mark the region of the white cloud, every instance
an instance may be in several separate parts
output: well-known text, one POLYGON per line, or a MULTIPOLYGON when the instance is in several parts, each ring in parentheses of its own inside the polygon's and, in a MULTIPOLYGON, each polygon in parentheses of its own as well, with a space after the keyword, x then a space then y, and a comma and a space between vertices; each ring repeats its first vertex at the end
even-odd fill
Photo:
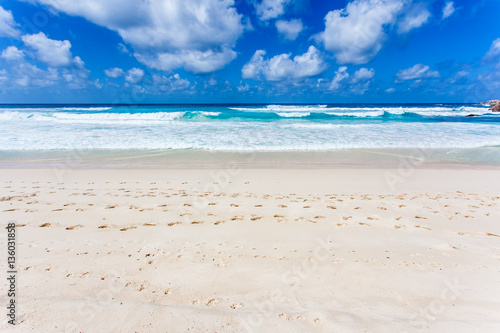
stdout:
POLYGON ((389 88, 384 91, 387 93, 393 93, 397 90, 394 88, 389 88))
POLYGON ((33 65, 26 62, 23 62, 10 69, 10 72, 8 76, 9 80, 9 88, 13 88, 20 87, 24 88, 29 87, 43 87, 52 86, 57 84, 60 78, 58 71, 54 68, 50 68, 46 70, 43 70, 33 65))
POLYGON ((120 68, 114 67, 116 68, 112 68, 105 70, 104 71, 105 75, 112 78, 117 78, 124 75, 126 73, 120 68))
POLYGON ((500 60, 500 37, 492 42, 492 44, 489 50, 485 55, 483 58, 483 60, 489 61, 494 60, 500 60))
POLYGON ((58 67, 66 67, 74 65, 78 67, 83 67, 83 61, 78 57, 73 58, 70 49, 72 44, 67 40, 62 41, 49 39, 42 31, 37 34, 29 35, 23 35, 22 39, 25 45, 31 47, 36 50, 37 59, 51 66, 58 67))
POLYGON ((362 82, 369 80, 375 75, 375 71, 374 69, 360 68, 359 70, 355 72, 352 81, 353 83, 362 82))
POLYGON ((276 21, 275 25, 279 33, 289 40, 295 40, 299 34, 303 29, 303 25, 301 19, 293 19, 289 21, 281 20, 276 21))
POLYGON ((337 90, 341 88, 342 87, 342 83, 346 82, 350 75, 347 72, 347 67, 345 66, 341 66, 336 72, 334 78, 333 78, 329 87, 330 90, 337 90))
POLYGON ((7 70, 5 69, 1 69, 0 72, 0 85, 7 81, 9 79, 7 70))
POLYGON ((365 64, 372 60, 381 49, 387 38, 387 33, 397 26, 398 33, 403 34, 420 27, 427 23, 431 14, 425 7, 424 3, 413 4, 411 0, 353 0, 347 4, 345 8, 331 11, 325 16, 325 31, 315 36, 316 40, 324 44, 325 49, 333 53, 338 64, 365 64))
POLYGON ((454 5, 453 1, 447 1, 445 5, 442 10, 442 19, 445 19, 451 16, 455 11, 454 5))
POLYGON ((14 46, 10 46, 5 49, 2 52, 0 56, 1 57, 7 60, 20 60, 24 59, 24 52, 16 47, 14 46))
POLYGON ((430 70, 430 66, 425 66, 422 64, 417 64, 412 67, 400 71, 395 75, 399 81, 403 81, 419 79, 430 78, 435 78, 439 77, 439 72, 430 70))
POLYGON ((229 48, 223 48, 217 51, 211 50, 203 51, 181 50, 176 53, 162 52, 158 52, 154 55, 148 54, 135 53, 136 58, 142 63, 151 68, 166 71, 170 71, 176 68, 183 67, 187 70, 196 73, 208 73, 216 71, 222 68, 236 57, 236 52, 229 48))
POLYGON ((130 54, 130 52, 126 46, 122 43, 118 43, 117 47, 119 51, 125 54, 131 55, 130 54))
POLYGON ((169 92, 182 91, 187 89, 190 87, 190 83, 188 80, 180 78, 179 74, 175 74, 171 76, 161 76, 157 74, 153 74, 153 85, 147 88, 153 93, 157 91, 164 92, 169 92))
POLYGON ((237 87, 238 92, 246 92, 250 90, 250 85, 249 87, 248 83, 244 83, 246 84, 240 85, 237 87))
POLYGON ((285 6, 289 4, 292 0, 263 0, 260 2, 255 2, 254 4, 256 11, 256 13, 260 20, 263 21, 274 19, 284 14, 285 6))
POLYGON ((412 7, 409 11, 398 23, 398 33, 401 34, 407 33, 414 29, 418 28, 427 23, 431 14, 425 7, 423 4, 419 4, 412 7))
POLYGON ((137 68, 133 68, 129 70, 128 70, 125 76, 125 80, 129 82, 134 84, 139 82, 140 81, 141 81, 144 76, 144 70, 137 68))
POLYGON ((395 23, 397 17, 401 11, 404 4, 403 0, 356 0, 350 3, 343 9, 330 11, 325 18, 325 30, 317 38, 323 42, 326 50, 333 52, 339 64, 363 64, 369 62, 380 50, 387 37, 384 28, 395 23))
POLYGON ((297 79, 298 80, 317 75, 325 70, 326 66, 319 51, 314 46, 310 46, 307 52, 302 55, 298 55, 290 59, 291 54, 281 54, 266 60, 264 59, 265 51, 261 50, 256 51, 251 60, 242 69, 242 77, 247 79, 249 78, 258 80, 261 79, 261 74, 267 81, 277 81, 297 79))
POLYGON ((17 26, 16 22, 15 22, 11 11, 6 10, 2 7, 0 5, 0 37, 19 37, 20 33, 20 31, 15 27, 17 26))
POLYGON ((83 17, 94 23, 115 31, 134 49, 134 56, 142 63, 152 68, 167 71, 180 67, 196 73, 203 73, 212 72, 220 69, 235 58, 236 54, 232 49, 236 41, 243 33, 242 15, 238 14, 234 5, 234 0, 172 0, 168 1, 158 0, 141 1, 131 0, 97 0, 75 1, 45 0, 32 0, 47 5, 58 11, 71 15, 83 17))

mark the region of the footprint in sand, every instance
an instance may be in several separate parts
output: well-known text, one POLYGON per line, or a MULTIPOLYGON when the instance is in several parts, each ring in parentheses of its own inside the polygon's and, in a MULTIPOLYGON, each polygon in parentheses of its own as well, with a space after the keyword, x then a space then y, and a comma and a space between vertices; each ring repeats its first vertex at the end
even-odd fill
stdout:
POLYGON ((45 223, 39 226, 40 227, 49 227, 53 226, 49 223, 45 223))
POLYGON ((158 224, 152 223, 145 223, 142 225, 147 226, 155 226, 158 224))
POLYGON ((107 225, 102 225, 97 228, 101 229, 106 229, 111 228, 107 225))
POLYGON ((66 230, 73 230, 78 229, 82 227, 82 225, 78 224, 80 225, 76 225, 72 226, 66 228, 66 230))
POLYGON ((433 229, 424 226, 416 225, 415 228, 422 228, 427 230, 431 230, 433 229))
POLYGON ((171 222, 167 224, 169 226, 173 226, 178 224, 182 224, 182 222, 171 222))
POLYGON ((205 222, 201 221, 195 221, 191 222, 191 224, 202 224, 205 222))
POLYGON ((237 309, 243 307, 243 304, 241 303, 235 303, 234 305, 233 303, 230 307, 233 309, 237 309))
POLYGON ((210 299, 206 304, 206 306, 213 306, 217 304, 219 302, 215 299, 210 299))

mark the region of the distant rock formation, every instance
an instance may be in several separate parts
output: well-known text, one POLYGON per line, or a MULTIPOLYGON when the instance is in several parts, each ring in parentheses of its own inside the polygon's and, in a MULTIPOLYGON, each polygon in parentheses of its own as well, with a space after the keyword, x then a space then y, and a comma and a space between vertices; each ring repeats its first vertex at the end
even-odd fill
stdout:
POLYGON ((492 107, 491 111, 496 112, 500 112, 500 100, 490 100, 485 103, 485 105, 493 106, 492 107))

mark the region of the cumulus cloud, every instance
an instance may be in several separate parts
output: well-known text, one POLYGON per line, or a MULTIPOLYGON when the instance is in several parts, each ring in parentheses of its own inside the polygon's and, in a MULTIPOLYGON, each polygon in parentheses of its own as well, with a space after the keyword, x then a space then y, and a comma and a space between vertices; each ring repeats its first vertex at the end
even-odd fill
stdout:
POLYGON ((307 52, 302 55, 298 55, 290 59, 291 54, 283 54, 277 55, 270 59, 264 59, 265 51, 261 50, 256 51, 251 60, 242 69, 242 78, 250 79, 248 78, 259 80, 263 77, 269 81, 298 80, 317 75, 326 70, 326 65, 323 60, 320 52, 314 46, 310 46, 307 52))
POLYGON ((487 62, 493 61, 500 60, 500 37, 492 42, 492 44, 489 50, 485 55, 483 58, 484 61, 489 61, 487 62))
POLYGON ((429 66, 426 66, 422 64, 417 64, 412 67, 400 71, 395 75, 399 81, 404 81, 420 79, 429 78, 435 78, 439 77, 439 72, 431 70, 429 66))
POLYGON ((186 90, 190 87, 190 83, 187 79, 182 79, 179 74, 175 74, 171 76, 167 76, 155 74, 153 76, 153 83, 151 87, 148 87, 149 90, 156 90, 162 92, 173 92, 186 90))
POLYGON ((22 39, 25 45, 36 50, 37 59, 51 66, 58 67, 66 67, 74 65, 78 67, 83 67, 83 61, 78 57, 73 58, 70 49, 72 44, 67 40, 62 41, 49 39, 42 31, 37 34, 29 35, 23 35, 22 39))
POLYGON ((303 25, 301 19, 293 19, 289 21, 281 20, 276 21, 275 25, 279 33, 289 40, 295 40, 299 34, 303 29, 303 25))
POLYGON ((401 34, 407 33, 414 29, 418 28, 427 23, 431 14, 425 7, 423 4, 419 4, 412 7, 407 14, 403 16, 401 20, 398 23, 398 33, 401 34))
MULTIPOLYGON (((490 65, 495 65, 494 69, 486 72, 482 74, 478 75, 477 79, 490 89, 489 92, 491 96, 491 91, 500 90, 500 37, 492 42, 492 44, 490 48, 483 58, 482 60, 483 64, 490 65)), ((486 98, 491 98, 490 96, 486 98)))
POLYGON ((338 64, 365 64, 372 60, 381 49, 387 38, 387 33, 397 26, 400 34, 406 33, 425 24, 430 16, 430 12, 421 4, 414 5, 411 0, 353 0, 347 4, 345 8, 331 11, 325 16, 325 30, 314 37, 316 40, 324 44, 325 49, 333 53, 338 64))
POLYGON ((453 1, 447 1, 444 6, 442 10, 442 18, 443 20, 451 16, 455 11, 454 5, 453 1))
POLYGON ((242 84, 237 87, 238 92, 246 92, 250 90, 250 85, 249 87, 248 83, 244 83, 246 84, 242 84))
POLYGON ((375 75, 375 71, 374 69, 360 68, 359 70, 355 72, 353 78, 352 82, 354 83, 366 81, 371 79, 375 75))
POLYGON ((49 68, 45 70, 37 67, 37 66, 22 59, 16 66, 12 66, 9 71, 5 71, 6 77, 8 77, 8 85, 3 84, 2 89, 39 88, 55 86, 63 84, 64 88, 75 89, 80 89, 86 87, 91 83, 88 79, 89 71, 83 68, 49 68))
POLYGON ((6 10, 2 7, 0 5, 0 37, 19 37, 20 35, 20 31, 16 28, 17 24, 15 22, 11 11, 6 10))
POLYGON ((397 90, 394 88, 389 88, 384 91, 387 93, 393 93, 397 90))
POLYGON ((348 73, 348 68, 345 66, 340 66, 331 81, 329 81, 328 90, 338 92, 336 91, 347 92, 357 94, 364 94, 368 89, 370 85, 371 81, 375 74, 375 70, 373 69, 361 68, 356 71, 352 75, 348 73))
POLYGON ((242 15, 238 14, 234 5, 234 0, 172 0, 168 1, 158 0, 141 1, 131 0, 98 0, 76 1, 42 0, 32 0, 67 14, 83 17, 89 21, 115 31, 134 49, 134 56, 142 63, 152 68, 167 71, 182 67, 196 73, 206 73, 215 71, 220 69, 235 58, 236 54, 232 49, 236 41, 243 33, 242 15))
POLYGON ((350 3, 343 9, 330 11, 325 18, 325 29, 317 38, 323 42, 326 50, 333 52, 339 64, 363 64, 369 62, 380 50, 387 36, 384 30, 384 26, 394 24, 397 16, 402 9, 404 4, 402 0, 356 0, 350 3))
POLYGON ((128 70, 125 76, 125 80, 129 82, 134 84, 137 83, 143 79, 144 75, 144 70, 137 68, 133 68, 129 70, 128 70))
POLYGON ((285 6, 291 3, 291 0, 262 0, 259 2, 255 2, 254 4, 256 11, 256 13, 260 20, 263 21, 274 19, 284 14, 285 6))
POLYGON ((211 50, 204 51, 182 50, 175 52, 177 53, 163 52, 158 52, 155 54, 147 54, 135 53, 136 58, 142 63, 151 68, 165 71, 169 71, 176 68, 183 67, 187 70, 194 73, 208 73, 216 71, 222 68, 236 57, 236 52, 229 48, 225 47, 217 51, 211 50))
POLYGON ((335 75, 330 84, 329 89, 332 90, 337 90, 341 88, 343 82, 344 82, 348 79, 350 75, 347 72, 347 67, 345 66, 341 66, 335 73, 335 75))
POLYGON ((114 67, 116 68, 112 68, 105 70, 104 71, 105 75, 112 78, 117 78, 122 76, 126 74, 125 73, 121 68, 114 67))
POLYGON ((7 60, 13 61, 14 60, 20 60, 24 59, 24 52, 16 47, 14 46, 10 46, 5 49, 2 52, 0 56, 1 57, 7 60))

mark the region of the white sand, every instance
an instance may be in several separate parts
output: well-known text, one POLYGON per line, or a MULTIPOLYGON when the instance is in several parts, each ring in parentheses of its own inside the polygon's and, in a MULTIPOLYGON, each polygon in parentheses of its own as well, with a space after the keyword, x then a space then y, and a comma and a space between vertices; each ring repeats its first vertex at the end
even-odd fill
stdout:
MULTIPOLYGON (((18 324, 14 331, 3 318, 0 331, 73 332, 259 332, 414 332, 420 330, 438 332, 500 332, 500 170, 449 170, 445 169, 391 170, 376 169, 334 170, 70 170, 1 170, 0 179, 1 192, 0 213, 5 224, 11 219, 20 225, 18 229, 18 324)), ((6 231, 0 239, 0 248, 6 249, 6 231)), ((8 301, 2 292, 2 305, 8 301)))

